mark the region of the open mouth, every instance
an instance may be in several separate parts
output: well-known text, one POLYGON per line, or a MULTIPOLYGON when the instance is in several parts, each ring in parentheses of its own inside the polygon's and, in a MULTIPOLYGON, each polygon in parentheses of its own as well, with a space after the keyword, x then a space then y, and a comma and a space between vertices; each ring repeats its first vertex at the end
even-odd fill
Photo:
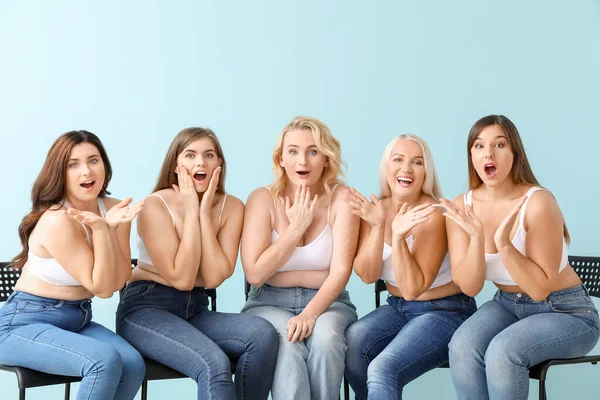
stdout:
POLYGON ((489 163, 484 166, 484 171, 487 177, 489 178, 493 178, 496 174, 497 170, 496 166, 492 163, 489 163))
POLYGON ((296 171, 296 172, 301 178, 305 178, 309 176, 310 172, 311 171, 296 171))
POLYGON ((398 176, 397 181, 402 187, 410 187, 413 182, 413 179, 408 177, 399 177, 398 176))
POLYGON ((207 173, 203 171, 197 171, 193 176, 193 178, 196 182, 203 183, 206 181, 207 177, 207 173))
POLYGON ((80 186, 87 190, 89 190, 94 186, 95 182, 94 180, 88 180, 90 181, 86 181, 80 184, 80 186))

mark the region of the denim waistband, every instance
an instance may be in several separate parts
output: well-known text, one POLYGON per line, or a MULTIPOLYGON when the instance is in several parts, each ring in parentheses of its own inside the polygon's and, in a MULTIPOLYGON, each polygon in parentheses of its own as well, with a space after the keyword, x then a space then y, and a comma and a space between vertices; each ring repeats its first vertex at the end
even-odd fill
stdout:
POLYGON ((190 290, 183 291, 171 286, 165 285, 155 281, 151 280, 138 280, 127 284, 127 287, 132 287, 138 285, 152 285, 155 287, 157 287, 183 293, 205 293, 207 289, 204 287, 195 287, 190 290))
MULTIPOLYGON (((587 288, 582 284, 576 286, 552 292, 548 295, 547 299, 555 299, 559 298, 563 296, 574 297, 582 297, 589 296, 589 292, 587 288)), ((499 289, 498 291, 498 295, 506 299, 514 301, 526 301, 535 302, 530 296, 525 293, 513 293, 504 291, 499 289)))
POLYGON ((65 300, 34 295, 26 292, 20 291, 14 291, 9 297, 6 301, 7 304, 14 300, 28 301, 49 302, 59 302, 64 305, 68 305, 77 306, 90 304, 92 300, 91 299, 71 300, 65 300))

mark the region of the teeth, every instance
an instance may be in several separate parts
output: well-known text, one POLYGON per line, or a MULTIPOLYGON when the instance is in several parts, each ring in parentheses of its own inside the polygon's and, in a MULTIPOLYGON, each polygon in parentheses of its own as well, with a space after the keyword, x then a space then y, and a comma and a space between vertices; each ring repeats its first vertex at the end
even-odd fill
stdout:
POLYGON ((411 183, 413 180, 409 178, 400 177, 396 179, 399 181, 403 181, 404 182, 411 183))

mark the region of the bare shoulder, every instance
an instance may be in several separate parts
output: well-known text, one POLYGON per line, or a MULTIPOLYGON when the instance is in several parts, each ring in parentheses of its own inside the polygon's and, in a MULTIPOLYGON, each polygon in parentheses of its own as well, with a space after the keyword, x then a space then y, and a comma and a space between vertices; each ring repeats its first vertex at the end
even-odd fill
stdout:
POLYGON ((562 214, 555 198, 549 190, 538 190, 531 194, 526 207, 526 214, 535 219, 542 216, 547 217, 559 216, 562 221, 562 214))
POLYGON ((349 187, 342 184, 339 184, 335 190, 330 201, 331 201, 332 208, 333 207, 349 207, 346 201, 345 200, 347 196, 350 192, 350 188, 349 187))
POLYGON ((273 203, 273 198, 268 188, 264 187, 261 187, 254 190, 249 196, 247 202, 247 206, 251 206, 272 205, 273 203))
POLYGON ((100 199, 102 200, 107 211, 108 210, 109 210, 117 204, 121 202, 122 200, 116 198, 108 197, 101 197, 100 199))
POLYGON ((452 201, 453 204, 457 206, 460 210, 464 210, 465 200, 466 193, 462 193, 454 198, 452 201))
POLYGON ((225 193, 225 197, 224 202, 226 199, 225 207, 223 212, 228 215, 236 215, 243 214, 245 207, 244 203, 238 198, 232 195, 226 194, 225 193))
POLYGON ((67 233, 80 232, 80 226, 78 222, 69 216, 68 216, 64 207, 57 206, 53 206, 41 216, 36 227, 42 229, 47 234, 56 233, 60 235, 64 235, 67 233))

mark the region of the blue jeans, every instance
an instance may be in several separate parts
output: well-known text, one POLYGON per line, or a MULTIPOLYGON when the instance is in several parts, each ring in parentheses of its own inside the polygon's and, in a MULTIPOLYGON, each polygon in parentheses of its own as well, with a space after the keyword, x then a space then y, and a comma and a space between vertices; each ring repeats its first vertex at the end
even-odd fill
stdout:
POLYGON ((458 327, 476 311, 476 304, 474 299, 461 293, 443 298, 429 301, 409 301, 390 295, 387 300, 389 305, 377 308, 354 324, 347 330, 348 350, 346 354, 346 376, 356 395, 361 399, 375 399, 401 399, 404 386, 426 372, 448 363, 448 343, 458 327))
POLYGON ((278 343, 277 334, 271 325, 262 319, 246 315, 221 313, 208 310, 208 297, 203 288, 195 288, 190 291, 182 291, 151 281, 136 281, 126 286, 117 311, 117 332, 121 335, 146 357, 153 359, 192 378, 197 382, 199 399, 266 399, 271 388, 277 355, 278 343), (238 360, 235 375, 235 386, 232 380, 230 359, 238 360))
POLYGON ((583 356, 593 349, 600 335, 598 313, 583 284, 563 290, 552 292, 544 301, 536 302, 527 295, 520 293, 509 293, 498 290, 492 301, 487 302, 468 320, 457 331, 450 342, 449 351, 452 377, 458 399, 492 400, 505 399, 516 400, 527 399, 529 392, 529 368, 543 361, 554 358, 570 358, 583 356))
POLYGON ((92 321, 91 300, 68 301, 48 298, 17 291, 12 293, 0 311, 0 364, 25 367, 47 373, 71 376, 79 376, 83 377, 76 399, 95 399, 99 400, 114 399, 133 399, 144 378, 145 368, 143 358, 130 344, 108 329, 92 321))
POLYGON ((264 318, 274 326, 279 335, 279 349, 272 391, 273 400, 305 399, 338 400, 344 369, 344 358, 347 347, 345 334, 346 328, 358 319, 354 306, 350 301, 348 292, 344 291, 317 320, 311 335, 301 342, 291 343, 287 338, 287 323, 289 319, 301 313, 319 290, 298 287, 288 288, 280 288, 265 284, 259 288, 252 287, 242 312, 264 318))

